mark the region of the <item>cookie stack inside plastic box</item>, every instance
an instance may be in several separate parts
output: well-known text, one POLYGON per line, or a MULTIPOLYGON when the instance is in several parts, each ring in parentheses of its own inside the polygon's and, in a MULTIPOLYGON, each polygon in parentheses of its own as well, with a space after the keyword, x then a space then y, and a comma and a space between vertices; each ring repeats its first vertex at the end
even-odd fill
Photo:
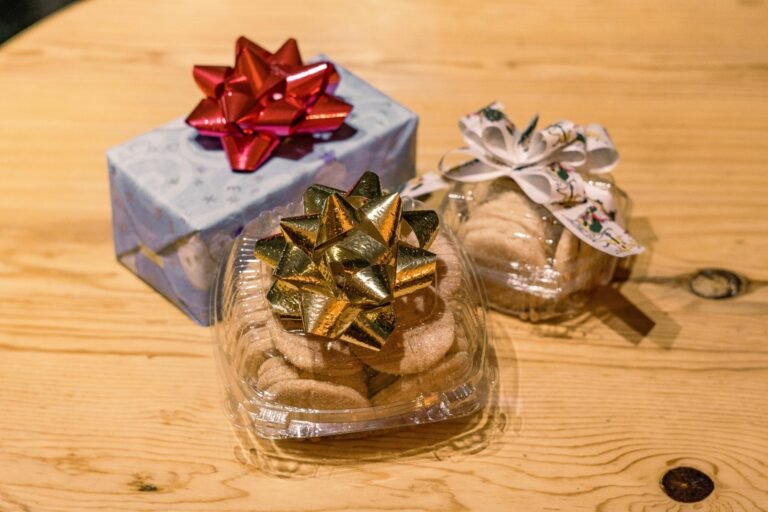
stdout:
MULTIPOLYGON (((301 213, 303 205, 293 204, 263 215, 250 224, 235 244, 217 283, 217 317, 214 328, 219 349, 219 360, 230 399, 230 407, 238 425, 253 429, 260 437, 283 438, 307 438, 374 430, 442 420, 468 414, 482 408, 488 391, 487 341, 482 294, 469 262, 450 230, 442 229, 427 249, 435 256, 435 276, 430 285, 391 300, 397 324, 379 350, 344 340, 290 331, 280 320, 268 298, 275 281, 272 268, 256 256, 255 244, 279 229, 281 219, 301 213)), ((413 234, 403 232, 398 235, 406 246, 417 245, 413 234)), ((403 210, 418 209, 419 205, 404 198, 403 210)))

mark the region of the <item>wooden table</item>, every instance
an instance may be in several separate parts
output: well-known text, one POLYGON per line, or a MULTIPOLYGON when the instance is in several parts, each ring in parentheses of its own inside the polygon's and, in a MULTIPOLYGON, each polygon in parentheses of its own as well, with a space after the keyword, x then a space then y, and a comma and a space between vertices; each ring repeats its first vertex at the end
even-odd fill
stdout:
POLYGON ((0 454, 0 511, 96 510, 182 510, 519 511, 768 510, 768 164, 768 11, 762 0, 653 2, 574 1, 530 2, 357 1, 317 2, 91 0, 68 8, 0 47, 0 454), (651 248, 634 262, 628 277, 593 303, 590 316, 558 325, 531 325, 497 315, 491 317, 502 373, 497 405, 477 418, 350 443, 308 444, 304 451, 289 449, 280 464, 260 469, 258 455, 241 449, 223 413, 209 335, 114 261, 104 150, 190 110, 199 97, 189 75, 193 63, 229 63, 234 39, 242 33, 273 49, 289 34, 298 37, 306 55, 323 51, 420 114, 419 171, 431 170, 442 153, 460 143, 456 118, 497 98, 522 122, 538 110, 546 122, 562 118, 607 124, 623 156, 617 177, 636 202, 631 230, 651 248), (667 498, 659 482, 668 469, 681 466, 698 468, 714 480, 715 490, 705 501, 687 506, 667 498), (690 293, 687 282, 696 270, 719 266, 748 278, 752 284, 739 297, 712 301, 690 293), (357 454, 372 461, 335 462, 357 454))

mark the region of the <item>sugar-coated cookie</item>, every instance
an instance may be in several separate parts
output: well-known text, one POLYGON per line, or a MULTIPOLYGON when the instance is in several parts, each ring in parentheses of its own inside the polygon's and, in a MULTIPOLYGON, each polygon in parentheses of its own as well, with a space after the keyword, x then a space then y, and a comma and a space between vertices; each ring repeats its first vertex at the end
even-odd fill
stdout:
POLYGON ((349 375, 341 375, 331 376, 303 371, 299 371, 299 378, 306 379, 310 379, 333 383, 352 388, 360 393, 364 397, 368 396, 367 374, 363 371, 349 375))
POLYGON ((397 326, 384 346, 377 352, 361 347, 353 346, 352 350, 364 363, 378 371, 398 375, 418 373, 430 367, 443 358, 454 342, 455 330, 455 318, 443 299, 435 294, 433 289, 427 289, 397 299, 393 302, 397 320, 397 326))
POLYGON ((590 289, 605 284, 610 280, 614 261, 613 257, 594 248, 582 241, 570 231, 563 229, 555 251, 553 269, 559 272, 567 286, 564 291, 568 292, 585 289, 590 289))
POLYGON ((256 385, 257 389, 266 390, 274 384, 283 380, 298 379, 312 380, 332 383, 349 387, 357 391, 363 396, 368 396, 367 377, 366 372, 362 371, 351 375, 332 376, 312 373, 300 370, 286 361, 283 357, 278 355, 278 356, 267 358, 257 372, 256 385))
POLYGON ((376 394, 371 400, 372 404, 376 406, 414 399, 422 393, 447 389, 459 382, 470 367, 470 358, 466 352, 457 352, 447 356, 435 366, 424 372, 401 377, 396 381, 376 394))
POLYGON ((529 233, 532 237, 543 238, 548 238, 551 230, 555 225, 552 220, 552 216, 543 206, 533 203, 519 190, 510 190, 493 195, 486 201, 478 205, 473 209, 468 222, 473 220, 482 224, 494 225, 499 229, 499 224, 513 228, 520 232, 529 233))
POLYGON ((275 347, 284 355, 289 362, 300 369, 316 374, 339 376, 340 375, 352 375, 362 371, 362 363, 352 352, 348 343, 312 335, 303 335, 287 332, 275 317, 271 316, 267 323, 274 340, 275 347))
POLYGON ((472 210, 470 217, 458 230, 467 251, 477 264, 479 274, 485 285, 488 296, 493 307, 534 321, 552 316, 562 307, 563 300, 575 292, 592 288, 608 280, 613 267, 612 258, 592 248, 553 220, 553 216, 541 206, 533 203, 516 186, 498 182, 508 188, 472 210), (546 277, 541 273, 550 268, 556 272, 546 277))
POLYGON ((257 375, 258 370, 274 348, 269 332, 265 327, 251 324, 245 324, 237 334, 237 341, 234 345, 242 348, 244 353, 240 359, 241 363, 239 375, 244 379, 253 378, 257 375))
POLYGON ((606 285, 612 281, 617 262, 616 258, 596 250, 595 251, 594 259, 595 261, 594 265, 595 269, 593 273, 592 278, 588 286, 590 288, 606 285))
POLYGON ((437 316, 440 311, 446 307, 441 297, 438 296, 433 288, 426 288, 412 293, 397 299, 393 303, 397 321, 397 326, 401 328, 407 328, 421 324, 432 318, 437 316))
POLYGON ((543 266, 547 264, 547 243, 537 235, 525 231, 516 224, 512 223, 495 223, 487 219, 473 221, 469 219, 462 227, 463 242, 468 253, 479 265, 501 271, 509 271, 516 266, 543 266))
POLYGON ((357 391, 349 387, 333 383, 307 379, 290 379, 277 382, 266 390, 267 394, 271 395, 274 401, 285 405, 309 409, 324 410, 331 410, 352 409, 370 407, 370 402, 357 391))
POLYGON ((443 298, 450 299, 457 295, 464 285, 462 262, 456 250, 447 237, 441 234, 437 236, 433 243, 429 248, 429 251, 437 255, 437 291, 443 298))
POLYGON ((451 354, 459 352, 468 352, 470 349, 470 345, 469 340, 463 327, 458 321, 456 324, 454 341, 446 354, 451 354))
POLYGON ((519 190, 511 189, 492 196, 489 200, 475 207, 470 216, 458 229, 458 234, 468 252, 479 265, 501 271, 509 270, 510 261, 535 266, 543 266, 547 264, 554 225, 548 212, 542 207, 531 202, 519 190))
POLYGON ((259 369, 257 373, 256 384, 257 389, 264 390, 276 383, 284 380, 299 379, 299 371, 294 367, 287 363, 282 357, 272 357, 266 360, 259 369))

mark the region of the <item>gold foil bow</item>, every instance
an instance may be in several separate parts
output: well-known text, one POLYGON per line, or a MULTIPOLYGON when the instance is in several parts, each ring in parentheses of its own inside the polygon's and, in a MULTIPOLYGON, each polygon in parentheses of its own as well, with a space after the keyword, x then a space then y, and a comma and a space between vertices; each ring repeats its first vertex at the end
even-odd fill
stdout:
POLYGON ((432 285, 436 271, 436 255, 426 250, 435 238, 439 225, 438 215, 432 210, 404 211, 399 193, 383 194, 378 175, 366 171, 349 192, 321 185, 313 185, 306 190, 303 200, 304 215, 284 218, 280 221, 280 233, 258 240, 255 245, 255 256, 273 268, 274 282, 267 293, 267 299, 287 330, 342 340, 379 351, 395 328, 396 319, 392 303, 394 299, 432 285), (418 246, 403 241, 412 233, 418 246))

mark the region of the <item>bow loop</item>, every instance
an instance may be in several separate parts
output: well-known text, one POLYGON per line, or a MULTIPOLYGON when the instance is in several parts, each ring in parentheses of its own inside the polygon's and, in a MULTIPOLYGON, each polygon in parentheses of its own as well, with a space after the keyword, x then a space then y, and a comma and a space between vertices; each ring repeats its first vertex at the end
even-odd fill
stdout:
POLYGON ((478 182, 506 176, 514 180, 531 200, 548 208, 563 225, 588 244, 602 251, 618 256, 628 256, 644 250, 625 230, 612 195, 590 182, 589 174, 610 173, 618 162, 618 153, 605 128, 594 123, 583 127, 565 119, 537 131, 538 114, 520 131, 506 115, 500 103, 494 103, 460 119, 459 125, 466 147, 447 153, 440 161, 438 166, 442 175, 451 180, 466 182, 478 182), (468 154, 484 165, 474 165, 470 162, 446 170, 445 157, 458 153, 468 154), (602 221, 587 221, 587 212, 600 212, 602 221))
POLYGON ((602 174, 611 172, 617 165, 619 161, 619 155, 605 127, 597 124, 590 124, 585 127, 584 134, 587 151, 587 161, 586 166, 591 174, 602 174))
POLYGON ((581 127, 570 121, 561 121, 551 125, 536 133, 539 151, 542 156, 539 161, 544 164, 557 163, 567 164, 572 167, 579 167, 585 163, 587 151, 581 127))

